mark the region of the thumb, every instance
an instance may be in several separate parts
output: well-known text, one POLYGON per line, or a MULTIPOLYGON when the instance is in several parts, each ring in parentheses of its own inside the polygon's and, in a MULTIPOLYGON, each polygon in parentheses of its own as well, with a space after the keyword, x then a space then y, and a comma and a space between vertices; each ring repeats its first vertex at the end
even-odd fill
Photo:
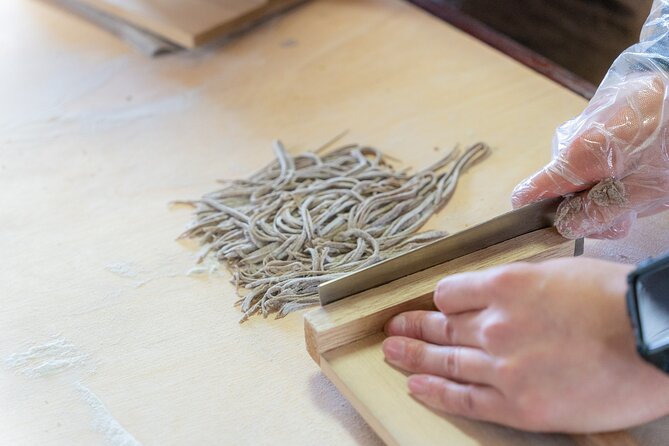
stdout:
POLYGON ((610 228, 598 234, 589 235, 590 238, 599 239, 607 239, 611 240, 624 238, 628 235, 638 216, 633 212, 621 215, 616 221, 614 221, 610 228))

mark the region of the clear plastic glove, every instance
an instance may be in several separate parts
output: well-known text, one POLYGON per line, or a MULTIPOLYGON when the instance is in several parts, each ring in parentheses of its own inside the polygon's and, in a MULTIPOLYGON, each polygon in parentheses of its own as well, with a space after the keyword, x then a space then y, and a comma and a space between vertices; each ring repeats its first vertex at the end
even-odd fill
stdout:
POLYGON ((558 196, 567 196, 558 209, 556 228, 566 237, 622 238, 626 235, 637 218, 653 214, 669 208, 669 0, 655 0, 651 13, 641 33, 641 42, 626 50, 614 63, 588 106, 581 115, 567 122, 557 129, 553 144, 554 158, 552 162, 516 187, 511 198, 515 208, 541 199, 558 196))

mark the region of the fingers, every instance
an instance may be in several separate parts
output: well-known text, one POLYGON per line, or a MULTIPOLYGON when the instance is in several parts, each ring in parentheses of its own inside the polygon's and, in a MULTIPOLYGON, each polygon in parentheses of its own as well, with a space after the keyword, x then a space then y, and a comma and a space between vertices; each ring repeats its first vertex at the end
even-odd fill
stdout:
POLYGON ((666 190, 669 190, 669 184, 661 184, 657 181, 649 183, 642 175, 631 175, 623 181, 608 179, 599 183, 588 191, 580 193, 563 201, 557 211, 555 226, 561 234, 568 238, 588 237, 614 239, 622 238, 628 234, 639 213, 646 213, 655 209, 666 199, 666 190))
POLYGON ((555 222, 555 226, 560 234, 569 239, 575 239, 585 237, 605 239, 617 239, 625 237, 629 232, 636 219, 636 212, 618 206, 604 207, 593 202, 588 197, 586 192, 566 199, 560 204, 555 222))
POLYGON ((440 280, 434 293, 434 303, 441 312, 445 314, 450 314, 463 313, 467 311, 482 310, 487 308, 494 292, 494 287, 491 287, 491 281, 497 272, 496 268, 492 268, 484 271, 480 271, 455 274, 446 277, 440 280))
POLYGON ((447 315, 436 311, 411 311, 395 316, 386 324, 385 331, 389 336, 402 336, 422 340, 428 343, 447 346, 454 345, 476 347, 481 346, 478 337, 478 328, 480 324, 476 319, 477 313, 468 313, 447 315))
POLYGON ((494 378, 493 359, 486 353, 479 349, 457 346, 438 346, 414 339, 404 337, 394 336, 386 339, 383 344, 383 350, 386 360, 390 363, 404 370, 414 373, 430 374, 470 383, 492 383, 494 378))
POLYGON ((636 220, 635 214, 632 213, 628 214, 624 214, 614 221, 609 228, 599 233, 590 235, 589 238, 600 239, 605 239, 612 240, 621 239, 627 236, 636 220))
POLYGON ((517 185, 512 192, 512 206, 515 209, 534 202, 563 195, 582 190, 585 186, 579 182, 574 183, 566 180, 562 172, 564 171, 563 162, 554 160, 541 170, 517 185))
POLYGON ((540 171, 517 186, 512 193, 512 203, 515 208, 543 199, 566 195, 585 190, 596 184, 602 179, 610 177, 622 177, 624 166, 619 162, 620 154, 608 141, 611 137, 603 126, 586 131, 575 139, 565 150, 540 171))
POLYGON ((645 210, 639 213, 638 217, 646 217, 654 215, 669 210, 669 198, 668 201, 664 202, 660 200, 652 206, 645 210))
POLYGON ((624 87, 618 87, 602 93, 579 117, 558 129, 555 143, 562 148, 554 160, 540 171, 516 186, 512 194, 512 203, 515 208, 546 198, 565 195, 587 189, 603 179, 609 177, 622 178, 629 174, 634 164, 633 159, 639 146, 648 141, 657 129, 662 115, 665 85, 659 77, 642 77, 628 81, 624 87))
POLYGON ((502 422, 505 415, 503 395, 497 390, 491 387, 467 384, 460 384, 447 379, 428 375, 412 375, 407 382, 411 395, 433 409, 453 415, 493 422, 502 422))
POLYGON ((595 184, 601 179, 615 175, 612 167, 614 156, 609 154, 607 141, 608 137, 604 128, 594 128, 586 131, 575 139, 572 143, 553 160, 540 171, 517 186, 512 193, 512 203, 515 208, 543 199, 562 196, 584 190, 595 184))

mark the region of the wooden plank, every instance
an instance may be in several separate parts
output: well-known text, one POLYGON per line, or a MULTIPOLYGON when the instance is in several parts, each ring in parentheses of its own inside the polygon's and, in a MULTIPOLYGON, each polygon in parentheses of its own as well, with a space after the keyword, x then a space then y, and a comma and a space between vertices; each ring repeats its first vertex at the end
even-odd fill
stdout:
POLYGON ((384 359, 381 344, 385 336, 379 333, 323 354, 320 368, 352 404, 365 420, 388 445, 408 445, 509 446, 528 446, 537 444, 559 446, 572 444, 566 437, 554 439, 548 436, 537 436, 508 429, 486 423, 480 423, 454 417, 446 417, 432 410, 412 398, 407 391, 406 382, 407 374, 387 364, 384 359))
POLYGON ((619 432, 591 435, 563 435, 530 433, 493 424, 444 415, 430 409, 410 396, 406 386, 406 373, 389 365, 385 362, 381 346, 384 336, 381 332, 325 353, 320 362, 322 371, 346 397, 387 445, 429 445, 488 446, 559 446, 576 444, 580 446, 632 446, 639 444, 627 432, 619 432))
POLYGON ((597 435, 577 435, 573 436, 530 433, 481 422, 446 416, 430 409, 409 396, 406 386, 406 373, 387 364, 384 359, 381 345, 385 336, 381 330, 390 317, 404 311, 420 309, 433 309, 432 292, 438 280, 447 275, 518 261, 539 261, 554 257, 575 255, 580 243, 562 238, 554 228, 546 228, 490 247, 358 294, 308 313, 305 317, 305 337, 309 353, 328 377, 384 441, 390 445, 438 445, 447 444, 488 446, 559 445, 576 444, 580 446, 637 445, 636 441, 626 431, 597 435))
MULTIPOLYGON (((313 444, 316 437, 320 446, 378 446, 377 438, 303 351, 303 315, 294 313, 280 320, 253 319, 241 326, 229 277, 185 277, 194 260, 183 245, 172 242, 191 218, 189 211, 167 210, 169 200, 198 197, 216 187, 215 178, 244 178, 271 160, 270 140, 280 136, 292 154, 318 146, 345 128, 352 129, 344 141, 371 144, 419 169, 442 157, 446 149, 483 140, 493 145, 493 156, 464 175, 447 209, 432 218, 428 226, 455 232, 511 209, 508 195, 515 184, 550 160, 550 140, 556 125, 583 110, 585 100, 405 2, 393 0, 314 0, 230 45, 149 61, 97 27, 38 1, 0 1, 0 20, 12 44, 0 46, 3 63, 16 69, 0 70, 2 153, 0 161, 0 252, 11 254, 0 256, 0 361, 59 335, 89 357, 94 374, 74 367, 44 378, 29 378, 12 369, 0 366, 0 445, 101 444, 110 441, 94 425, 97 412, 72 386, 75 381, 92 390, 115 421, 144 445, 223 444, 313 444)), ((613 254, 644 255, 651 242, 637 238, 626 248, 618 247, 613 254)), ((655 228, 652 249, 667 245, 665 220, 655 228)))
POLYGON ((322 353, 381 331, 386 321, 396 314, 412 309, 433 309, 432 293, 438 281, 446 275, 472 270, 482 269, 496 265, 518 261, 538 261, 554 257, 575 255, 576 242, 565 239, 553 228, 547 228, 524 235, 402 278, 317 309, 305 315, 305 338, 308 352, 317 363, 322 353))
POLYGON ((639 446, 639 443, 632 435, 625 431, 618 432, 614 432, 572 436, 577 446, 639 446))
POLYGON ((160 36, 167 40, 188 48, 192 48, 207 41, 231 32, 244 25, 281 8, 299 2, 295 0, 191 0, 187 1, 175 0, 78 0, 82 3, 116 17, 137 27, 160 36))

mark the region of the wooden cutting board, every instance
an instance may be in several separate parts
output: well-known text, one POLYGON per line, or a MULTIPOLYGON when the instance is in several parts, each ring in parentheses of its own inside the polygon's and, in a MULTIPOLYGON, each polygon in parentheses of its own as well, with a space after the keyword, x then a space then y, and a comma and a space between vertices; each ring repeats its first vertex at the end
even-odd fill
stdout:
POLYGON ((633 438, 624 432, 601 435, 577 436, 535 434, 486 423, 445 416, 424 406, 409 395, 406 383, 407 374, 385 362, 381 346, 385 337, 382 331, 385 324, 393 315, 412 310, 433 310, 432 293, 438 281, 445 276, 466 271, 479 270, 497 265, 519 261, 535 262, 551 258, 571 256, 580 252, 579 242, 562 238, 553 227, 527 234, 356 294, 305 314, 305 334, 307 350, 328 377, 346 397, 375 431, 388 445, 407 446, 415 445, 436 446, 447 444, 467 446, 517 446, 578 444, 594 446, 604 444, 627 445, 632 446, 637 444, 633 438))
POLYGON ((445 416, 433 411, 410 397, 406 389, 406 374, 388 365, 384 360, 381 345, 385 336, 379 333, 325 353, 321 361, 321 370, 347 398, 370 425, 388 445, 408 445, 437 446, 446 445, 469 446, 561 446, 565 445, 590 446, 639 446, 638 442, 628 432, 617 432, 587 435, 565 435, 529 433, 492 424, 445 416))
POLYGON ((299 0, 136 0, 79 0, 80 2, 125 21, 139 28, 155 34, 167 40, 185 47, 191 48, 235 30, 264 16, 301 1, 299 0))

